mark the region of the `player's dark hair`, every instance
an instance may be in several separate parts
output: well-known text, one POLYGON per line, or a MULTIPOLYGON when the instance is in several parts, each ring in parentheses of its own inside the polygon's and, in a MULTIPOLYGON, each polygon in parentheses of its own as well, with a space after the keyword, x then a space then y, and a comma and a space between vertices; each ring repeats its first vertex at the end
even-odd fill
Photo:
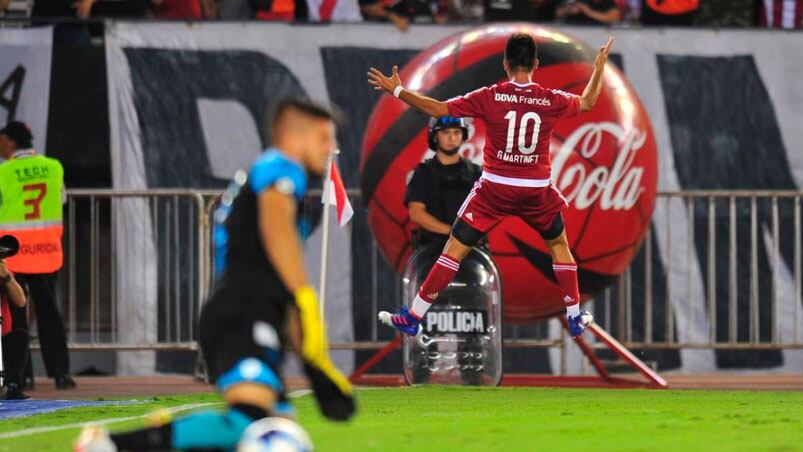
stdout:
POLYGON ((275 105, 271 117, 271 124, 275 126, 277 122, 286 111, 294 110, 305 115, 321 119, 335 120, 336 116, 333 111, 324 106, 305 98, 293 97, 280 99, 275 105))
POLYGON ((340 123, 340 116, 337 111, 328 108, 307 98, 301 97, 285 97, 276 102, 271 110, 266 123, 265 132, 265 140, 268 144, 272 141, 271 136, 274 132, 276 126, 281 120, 285 113, 290 111, 294 111, 310 117, 327 120, 331 120, 337 123, 340 123))
POLYGON ((505 58, 511 70, 522 69, 529 71, 533 69, 537 55, 537 47, 535 41, 529 34, 523 33, 515 33, 508 40, 505 49, 505 58))

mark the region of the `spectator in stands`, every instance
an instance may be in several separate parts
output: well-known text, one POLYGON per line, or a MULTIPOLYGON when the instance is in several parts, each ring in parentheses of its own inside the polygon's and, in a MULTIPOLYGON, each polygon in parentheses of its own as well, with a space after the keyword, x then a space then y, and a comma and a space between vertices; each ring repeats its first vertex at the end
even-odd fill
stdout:
POLYGON ((486 22, 511 21, 525 21, 527 22, 535 20, 535 10, 532 0, 485 0, 485 11, 484 18, 486 22))
POLYGON ((464 22, 480 22, 483 20, 485 8, 484 7, 483 0, 454 0, 450 2, 450 7, 448 13, 448 21, 455 22, 463 21, 464 22))
POLYGON ((535 20, 538 22, 554 22, 556 19, 556 11, 561 2, 560 0, 532 0, 534 10, 535 20))
POLYGON ((91 17, 140 17, 145 15, 147 5, 144 0, 36 0, 32 10, 32 16, 45 18, 66 17, 76 17, 80 19, 87 19, 91 17))
MULTIPOLYGON (((8 269, 14 272, 16 278, 27 290, 35 309, 42 352, 48 376, 54 379, 58 389, 70 389, 76 387, 71 375, 64 322, 56 303, 56 283, 57 273, 63 265, 62 238, 62 204, 65 200, 63 188, 63 168, 57 160, 37 154, 33 148, 33 135, 25 123, 11 121, 0 132, 0 157, 6 160, 0 165, 0 232, 15 235, 20 242, 21 252, 7 260, 8 269)), ((27 327, 24 323, 24 310, 12 307, 15 324, 27 327)))
POLYGON ((755 0, 707 0, 699 3, 699 7, 694 12, 693 25, 701 27, 714 27, 718 28, 727 27, 731 28, 736 27, 753 27, 757 24, 758 10, 758 5, 755 0))
POLYGON ((250 20, 255 18, 257 10, 250 0, 217 0, 216 7, 218 18, 224 20, 250 20))
POLYGON ((759 22, 760 26, 768 28, 799 29, 803 28, 803 0, 761 0, 761 5, 759 17, 759 22))
POLYGON ((617 6, 614 0, 570 0, 556 9, 556 17, 565 21, 566 23, 583 25, 614 24, 620 22, 622 18, 621 10, 617 6))
POLYGON ((92 13, 92 9, 97 1, 98 0, 81 0, 73 4, 76 10, 76 16, 81 19, 88 19, 92 13))
POLYGON ((206 18, 212 19, 217 17, 217 4, 212 0, 150 0, 150 12, 152 16, 161 19, 179 19, 200 20, 206 18))
POLYGON ((643 0, 643 4, 641 8, 641 24, 648 25, 681 26, 691 26, 694 22, 695 16, 699 7, 699 0, 643 0))
POLYGON ((29 338, 27 329, 23 326, 14 325, 11 314, 10 305, 19 308, 25 308, 27 301, 24 291, 7 267, 4 260, 0 259, 0 301, 2 312, 2 350, 4 370, 4 381, 5 391, 4 398, 8 400, 16 400, 30 398, 22 392, 23 376, 28 357, 29 338))
POLYGON ((73 6, 74 2, 66 0, 52 0, 44 1, 38 0, 40 1, 35 1, 32 10, 32 16, 35 17, 51 18, 58 17, 74 17, 76 14, 76 8, 73 6))
MULTIPOLYGON (((214 8, 215 12, 214 16, 207 14, 207 18, 215 17, 224 20, 250 20, 297 21, 303 22, 307 20, 307 0, 201 0, 204 11, 210 11, 214 8), (207 7, 204 2, 212 4, 207 7)), ((357 0, 352 0, 356 6, 357 0)))
POLYGON ((0 13, 1 13, 5 12, 10 4, 10 0, 0 0, 0 13))
POLYGON ((640 20, 642 4, 642 0, 617 0, 617 3, 620 7, 623 13, 623 20, 635 24, 639 24, 640 20))
POLYGON ((446 23, 449 6, 448 0, 360 0, 360 6, 364 18, 369 21, 390 21, 401 31, 407 31, 411 22, 422 23, 446 23))
POLYGON ((283 21, 290 22, 295 19, 296 7, 297 5, 295 0, 250 0, 256 7, 256 18, 260 20, 273 21, 283 21))

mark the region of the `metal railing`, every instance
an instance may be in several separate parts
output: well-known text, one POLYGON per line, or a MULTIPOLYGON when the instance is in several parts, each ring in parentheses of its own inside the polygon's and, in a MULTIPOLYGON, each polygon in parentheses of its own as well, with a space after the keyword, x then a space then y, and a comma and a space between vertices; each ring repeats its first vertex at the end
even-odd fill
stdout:
POLYGON ((196 350, 196 321, 207 286, 202 277, 206 272, 208 239, 204 199, 198 192, 186 190, 154 190, 132 191, 106 190, 68 190, 64 213, 64 233, 65 263, 60 275, 57 294, 63 307, 69 348, 74 349, 107 350, 196 350))
POLYGON ((653 223, 635 260, 617 282, 594 300, 597 321, 631 349, 780 349, 803 348, 803 317, 801 311, 801 191, 687 191, 659 193, 653 223))
MULTIPOLYGON (((589 303, 598 322, 628 347, 638 349, 768 349, 803 348, 803 315, 801 307, 801 191, 692 191, 659 193, 652 225, 633 263, 615 283, 589 303)), ((118 191, 104 190, 69 190, 65 214, 65 263, 59 292, 64 308, 71 349, 149 350, 197 348, 195 323, 212 278, 212 216, 218 201, 218 191, 176 190, 118 191), (156 325, 156 331, 143 331, 145 325, 156 325)), ((353 327, 363 333, 353 341, 332 344, 333 349, 367 350, 380 347, 393 337, 391 332, 378 329, 374 320, 378 311, 399 304, 399 280, 384 260, 371 234, 353 234, 353 241, 361 241, 368 267, 366 287, 354 288, 354 308, 365 311, 353 327)), ((507 347, 565 347, 563 339, 549 335, 549 328, 545 324, 507 328, 507 347)), ((320 210, 320 192, 311 192, 304 206, 305 214, 315 216, 320 210)), ((364 209, 359 192, 348 191, 357 212, 364 209)))

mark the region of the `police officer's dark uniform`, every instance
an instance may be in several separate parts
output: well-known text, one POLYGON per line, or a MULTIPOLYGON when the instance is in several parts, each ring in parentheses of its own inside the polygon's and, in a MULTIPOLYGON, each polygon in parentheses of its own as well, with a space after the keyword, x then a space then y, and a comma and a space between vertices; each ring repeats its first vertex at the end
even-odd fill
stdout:
MULTIPOLYGON (((456 221, 458 211, 474 185, 481 175, 481 167, 462 157, 456 164, 443 165, 436 156, 419 164, 408 184, 404 200, 406 207, 412 202, 419 202, 425 205, 426 212, 442 222, 451 225, 456 221)), ((449 236, 435 233, 421 228, 413 229, 413 245, 415 249, 422 249, 420 255, 414 255, 412 259, 417 259, 417 264, 426 267, 419 270, 428 272, 441 252, 449 236)), ((436 135, 438 131, 450 128, 462 128, 464 142, 468 137, 468 130, 462 118, 443 117, 431 119, 428 134, 429 147, 434 151, 438 150, 436 135)), ((424 383, 429 380, 431 374, 428 369, 428 365, 413 365, 415 383, 424 383)), ((474 343, 475 338, 468 338, 466 342, 460 344, 458 350, 461 356, 481 349, 480 345, 474 343)), ((461 371, 461 376, 467 384, 479 384, 480 373, 461 371)), ((475 363, 459 356, 458 362, 462 365, 475 363)), ((483 240, 477 246, 484 247, 487 243, 483 240)), ((438 344, 432 344, 435 350, 438 344)))
MULTIPOLYGON (((450 165, 443 165, 436 156, 418 165, 407 187, 404 199, 405 206, 409 206, 410 202, 419 202, 425 205, 428 213, 442 222, 450 225, 454 223, 457 213, 474 184, 480 177, 482 168, 466 159, 461 158, 458 163, 450 165)), ((464 141, 468 133, 462 118, 446 118, 432 119, 429 130, 429 145, 432 150, 437 151, 437 144, 435 136, 439 130, 457 127, 464 129, 464 141)), ((415 247, 424 246, 432 246, 440 251, 449 236, 438 234, 419 228, 413 231, 413 243, 415 247)))

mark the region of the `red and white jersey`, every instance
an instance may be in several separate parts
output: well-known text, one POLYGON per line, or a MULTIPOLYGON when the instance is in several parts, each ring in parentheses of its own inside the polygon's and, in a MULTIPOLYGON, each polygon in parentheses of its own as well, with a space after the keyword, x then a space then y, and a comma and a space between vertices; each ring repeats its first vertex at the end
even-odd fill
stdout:
POLYGON ((576 115, 579 111, 579 97, 559 90, 545 88, 535 83, 519 84, 511 81, 479 89, 465 95, 451 99, 447 103, 449 114, 455 117, 471 117, 483 120, 486 127, 486 139, 484 151, 483 178, 502 184, 535 187, 549 186, 551 175, 550 145, 553 128, 561 117, 576 115))

